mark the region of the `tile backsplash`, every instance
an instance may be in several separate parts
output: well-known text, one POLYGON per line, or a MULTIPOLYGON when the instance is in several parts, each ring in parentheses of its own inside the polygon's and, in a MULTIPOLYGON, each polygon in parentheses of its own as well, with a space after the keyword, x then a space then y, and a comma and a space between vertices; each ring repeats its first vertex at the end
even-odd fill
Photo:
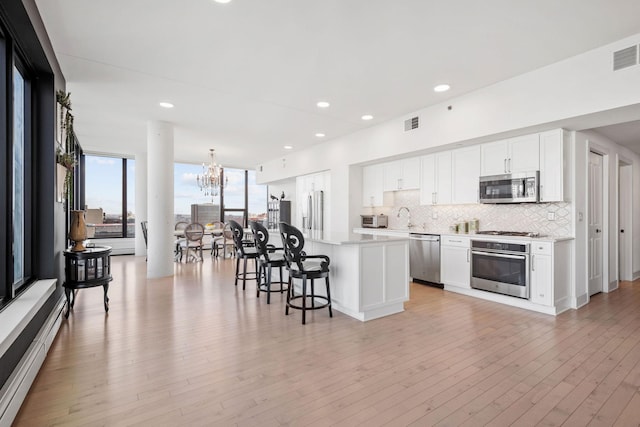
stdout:
POLYGON ((399 207, 406 206, 411 212, 411 223, 419 229, 424 226, 426 230, 445 232, 453 224, 473 219, 479 219, 480 230, 492 230, 537 232, 544 235, 553 236, 571 236, 571 204, 562 202, 554 203, 546 203, 502 204, 498 205, 488 204, 448 205, 422 206, 419 202, 419 191, 415 190, 393 192, 393 206, 373 208, 363 208, 362 214, 387 214, 389 218, 389 228, 401 229, 407 226, 407 214, 404 209, 398 218, 399 207), (548 220, 549 213, 555 214, 555 220, 548 220))

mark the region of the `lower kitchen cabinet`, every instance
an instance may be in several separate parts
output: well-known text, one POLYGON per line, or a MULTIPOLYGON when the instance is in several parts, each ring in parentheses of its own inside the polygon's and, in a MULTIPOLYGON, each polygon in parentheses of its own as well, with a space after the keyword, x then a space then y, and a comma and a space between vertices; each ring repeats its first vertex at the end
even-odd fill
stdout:
POLYGON ((441 241, 441 280, 443 284, 470 289, 470 237, 442 236, 441 241))
POLYGON ((535 242, 531 244, 530 275, 530 302, 554 308, 557 313, 561 312, 570 307, 570 281, 569 260, 571 256, 571 246, 569 241, 561 241, 557 242, 535 242))
POLYGON ((542 244, 538 243, 533 245, 532 250, 530 264, 530 298, 531 302, 548 306, 552 305, 552 301, 553 293, 552 289, 553 281, 553 266, 551 254, 551 248, 545 248, 551 244, 542 244))

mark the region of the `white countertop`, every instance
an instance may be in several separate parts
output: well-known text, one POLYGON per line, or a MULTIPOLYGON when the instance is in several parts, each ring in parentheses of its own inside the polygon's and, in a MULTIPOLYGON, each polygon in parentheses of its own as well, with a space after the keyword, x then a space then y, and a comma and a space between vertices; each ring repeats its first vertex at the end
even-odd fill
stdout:
POLYGON ((539 241, 558 242, 568 240, 572 240, 575 238, 568 236, 547 236, 533 237, 511 236, 500 236, 470 233, 453 233, 448 230, 434 230, 428 229, 424 230, 419 228, 409 229, 370 228, 355 228, 353 232, 360 233, 371 233, 371 235, 375 235, 379 233, 389 235, 407 237, 410 233, 419 234, 426 234, 446 236, 456 236, 487 240, 507 240, 530 241, 539 241))
POLYGON ((399 235, 397 236, 388 236, 369 234, 338 232, 313 232, 309 233, 305 233, 304 236, 305 240, 312 242, 316 242, 334 245, 364 244, 373 243, 390 242, 403 241, 407 240, 408 236, 399 235))

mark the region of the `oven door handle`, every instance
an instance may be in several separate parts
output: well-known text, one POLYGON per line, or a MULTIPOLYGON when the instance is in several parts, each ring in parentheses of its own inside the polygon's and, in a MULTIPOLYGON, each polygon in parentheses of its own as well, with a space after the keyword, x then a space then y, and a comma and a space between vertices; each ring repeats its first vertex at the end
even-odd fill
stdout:
POLYGON ((526 259, 526 255, 512 255, 488 252, 472 251, 472 255, 480 255, 494 257, 499 258, 518 259, 522 259, 522 260, 526 259))

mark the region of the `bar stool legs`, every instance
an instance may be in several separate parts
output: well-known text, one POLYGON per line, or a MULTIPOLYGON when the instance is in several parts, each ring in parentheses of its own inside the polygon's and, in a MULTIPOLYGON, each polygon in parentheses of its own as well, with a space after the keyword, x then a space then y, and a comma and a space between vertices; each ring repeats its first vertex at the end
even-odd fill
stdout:
POLYGON ((333 317, 332 312, 330 290, 330 284, 328 275, 324 276, 326 288, 326 296, 315 294, 315 286, 314 279, 304 275, 300 277, 302 281, 301 291, 301 295, 297 295, 296 296, 291 276, 289 279, 289 288, 287 294, 287 302, 285 310, 285 314, 288 315, 290 308, 302 310, 302 324, 306 324, 306 312, 309 310, 315 310, 327 307, 328 308, 330 317, 333 317), (316 305, 316 299, 320 299, 326 301, 322 304, 316 305), (307 280, 310 280, 310 294, 307 293, 307 280), (294 300, 301 299, 301 305, 295 304, 294 300), (311 298, 310 307, 307 303, 308 298, 311 298))
POLYGON ((252 258, 254 262, 255 271, 247 272, 247 265, 248 257, 242 257, 243 261, 243 268, 242 272, 239 271, 240 267, 240 262, 241 258, 239 255, 236 259, 236 265, 234 285, 236 287, 238 283, 238 279, 242 279, 242 289, 245 290, 246 288, 246 280, 256 280, 257 284, 259 281, 257 261, 256 257, 252 258))
POLYGON ((267 304, 270 304, 270 298, 271 292, 280 292, 281 294, 285 292, 285 289, 288 293, 288 287, 282 286, 289 282, 285 282, 283 278, 283 264, 277 265, 279 270, 279 281, 275 282, 272 282, 272 267, 273 267, 271 263, 261 262, 259 267, 258 274, 259 279, 257 285, 257 292, 256 292, 258 299, 260 296, 260 292, 267 292, 267 304), (274 283, 280 285, 280 289, 272 290, 271 287, 274 283))

